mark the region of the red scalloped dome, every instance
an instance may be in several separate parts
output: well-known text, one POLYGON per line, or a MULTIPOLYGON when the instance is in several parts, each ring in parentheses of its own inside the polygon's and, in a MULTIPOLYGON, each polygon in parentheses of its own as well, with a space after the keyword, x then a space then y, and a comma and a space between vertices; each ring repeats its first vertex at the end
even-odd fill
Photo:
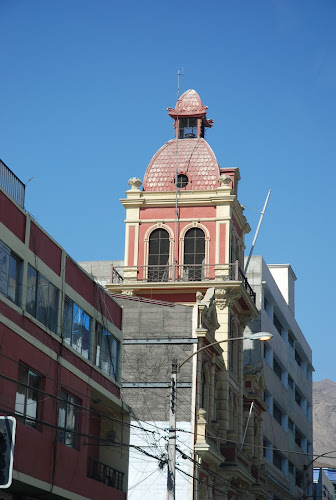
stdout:
MULTIPOLYGON (((218 179, 220 172, 217 160, 211 148, 203 138, 197 139, 186 139, 178 140, 177 160, 178 166, 178 174, 185 174, 188 178, 188 184, 182 189, 197 191, 214 189, 219 186, 218 179)), ((176 140, 171 140, 161 147, 153 157, 148 166, 144 177, 143 186, 143 191, 175 191, 176 155, 176 140)))
POLYGON ((183 93, 181 97, 178 100, 176 104, 176 109, 179 114, 202 114, 206 111, 207 107, 204 107, 198 94, 195 90, 191 89, 183 93))
POLYGON ((201 100, 197 92, 192 89, 190 89, 185 92, 182 95, 178 100, 175 108, 168 108, 169 114, 172 117, 176 117, 177 115, 184 116, 205 116, 208 108, 202 104, 201 100))

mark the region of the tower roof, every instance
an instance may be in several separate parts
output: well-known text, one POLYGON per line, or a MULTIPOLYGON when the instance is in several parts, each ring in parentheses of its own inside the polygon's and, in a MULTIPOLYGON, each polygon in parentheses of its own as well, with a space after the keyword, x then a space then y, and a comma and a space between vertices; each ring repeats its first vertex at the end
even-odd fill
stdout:
POLYGON ((176 140, 171 140, 162 146, 153 157, 147 168, 143 183, 143 191, 175 191, 176 153, 177 157, 178 174, 182 174, 188 177, 188 183, 185 189, 197 191, 214 189, 219 186, 218 179, 220 172, 218 162, 211 148, 203 138, 189 139, 178 140, 177 150, 176 147, 176 140))
POLYGON ((203 105, 200 98, 198 94, 195 90, 191 89, 183 93, 181 97, 177 101, 175 109, 173 108, 168 108, 169 115, 174 118, 178 115, 181 116, 197 116, 201 117, 206 115, 206 111, 208 107, 203 105))

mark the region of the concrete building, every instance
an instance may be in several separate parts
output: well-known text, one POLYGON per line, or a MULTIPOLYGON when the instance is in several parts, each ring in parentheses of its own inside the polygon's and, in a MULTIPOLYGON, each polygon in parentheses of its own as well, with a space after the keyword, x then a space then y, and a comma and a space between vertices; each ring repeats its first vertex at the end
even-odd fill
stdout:
POLYGON ((4 163, 0 161, 0 335, 1 339, 0 360, 0 416, 15 416, 17 422, 14 455, 13 482, 2 495, 6 500, 64 499, 76 500, 112 498, 118 500, 126 499, 128 471, 129 413, 120 396, 121 349, 122 333, 122 310, 115 300, 82 269, 71 258, 65 251, 30 215, 24 208, 24 186, 4 163))
POLYGON ((217 430, 217 401, 216 386, 220 373, 223 369, 222 350, 219 345, 212 346, 193 357, 178 371, 176 389, 172 395, 171 386, 172 364, 175 358, 180 364, 193 353, 195 348, 200 348, 214 341, 214 332, 217 327, 215 306, 213 301, 214 289, 194 305, 182 305, 123 295, 115 297, 123 308, 124 324, 122 390, 124 400, 129 405, 136 420, 132 419, 131 438, 129 487, 133 498, 143 498, 149 490, 153 498, 165 498, 167 487, 167 440, 169 425, 170 407, 174 406, 176 412, 177 430, 176 457, 177 461, 176 482, 176 498, 181 500, 193 497, 193 488, 196 497, 202 498, 213 497, 214 491, 221 490, 218 485, 216 490, 216 468, 223 462, 217 430), (139 447, 146 451, 139 461, 139 447), (193 433, 197 424, 198 434, 193 433), (194 484, 189 480, 194 477, 194 484), (201 457, 205 460, 201 464, 201 457))
POLYGON ((314 494, 313 496, 314 500, 324 499, 329 500, 334 500, 336 497, 336 470, 331 468, 325 467, 318 467, 314 466, 313 473, 313 483, 314 494))
POLYGON ((267 265, 260 255, 251 258, 247 273, 248 279, 256 294, 256 305, 260 313, 246 328, 245 333, 260 331, 267 331, 273 333, 273 338, 268 342, 261 344, 244 341, 244 366, 257 366, 264 371, 265 387, 264 398, 269 410, 264 414, 262 426, 264 453, 267 477, 272 499, 279 500, 310 497, 312 493, 312 442, 313 438, 312 419, 312 355, 311 350, 295 319, 295 300, 294 285, 296 278, 290 265, 267 265))

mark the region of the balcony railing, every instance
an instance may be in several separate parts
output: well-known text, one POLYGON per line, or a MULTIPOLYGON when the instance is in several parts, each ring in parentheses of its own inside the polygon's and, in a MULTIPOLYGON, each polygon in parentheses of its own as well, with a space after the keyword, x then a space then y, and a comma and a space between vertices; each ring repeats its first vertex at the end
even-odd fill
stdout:
POLYGON ((95 480, 122 491, 123 485, 123 479, 124 473, 121 472, 90 457, 88 459, 88 465, 87 476, 95 480))
POLYGON ((239 267, 238 260, 234 263, 224 264, 218 264, 164 265, 130 266, 111 267, 111 283, 133 283, 138 282, 147 283, 188 282, 217 281, 241 281, 252 300, 255 304, 255 294, 243 272, 239 267))
POLYGON ((8 168, 6 164, 0 160, 0 186, 24 209, 25 186, 12 171, 8 168))

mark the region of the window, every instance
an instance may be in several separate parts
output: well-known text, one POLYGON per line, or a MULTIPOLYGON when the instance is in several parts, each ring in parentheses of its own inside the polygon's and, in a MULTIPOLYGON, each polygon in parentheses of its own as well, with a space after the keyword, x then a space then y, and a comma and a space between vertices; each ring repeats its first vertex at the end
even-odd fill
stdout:
POLYGON ((303 443, 304 441, 303 436, 300 431, 296 428, 295 431, 295 442, 302 450, 303 448, 303 443))
POLYGON ((178 188, 182 188, 186 187, 189 181, 188 177, 187 176, 183 174, 179 174, 176 179, 176 185, 178 188))
POLYGON ((281 323, 275 314, 273 314, 273 321, 274 325, 281 336, 282 329, 282 327, 281 323))
POLYGON ((205 237, 204 233, 201 229, 197 228, 193 228, 188 230, 185 236, 184 241, 184 278, 188 281, 201 281, 203 276, 203 266, 205 258, 205 237))
POLYGON ((59 293, 59 290, 42 275, 31 266, 28 266, 27 289, 26 310, 39 321, 52 331, 56 333, 57 329, 59 293))
POLYGON ((272 397, 269 392, 265 390, 264 393, 264 400, 267 405, 268 405, 268 409, 269 413, 271 413, 272 403, 272 397))
POLYGON ((301 407, 302 403, 303 403, 303 399, 301 394, 297 388, 295 388, 295 400, 297 404, 301 407))
POLYGON ((294 388, 294 382, 291 376, 289 374, 288 377, 288 386, 292 391, 294 388))
POLYGON ((196 138, 197 136, 197 118, 180 118, 179 121, 179 139, 192 138, 196 138))
POLYGON ((148 281, 153 282, 157 282, 168 281, 169 275, 169 235, 167 231, 160 228, 153 231, 150 236, 149 241, 148 273, 148 281))
POLYGON ((273 404, 273 416, 277 422, 281 425, 282 425, 282 418, 283 414, 279 407, 274 403, 273 404))
POLYGON ((302 360, 298 352, 297 351, 296 349, 295 352, 295 360, 300 367, 302 363, 302 360))
POLYGON ((288 342, 291 347, 294 348, 294 339, 293 335, 291 331, 289 331, 288 334, 288 342))
POLYGON ((288 430, 294 433, 294 425, 293 421, 289 418, 288 419, 288 430))
POLYGON ((289 461, 288 464, 288 470, 289 474, 294 475, 294 467, 293 463, 289 461))
POLYGON ((295 480, 296 486, 297 486, 302 489, 303 487, 303 472, 296 470, 296 482, 295 480))
POLYGON ((96 358, 96 365, 98 366, 106 373, 117 381, 119 377, 119 364, 120 346, 120 342, 97 322, 97 327, 96 331, 97 335, 96 358))
POLYGON ((273 369, 275 373, 281 381, 282 373, 282 369, 278 362, 277 362, 275 358, 273 360, 273 369))
POLYGON ((11 252, 10 248, 0 241, 0 292, 13 302, 19 304, 21 297, 20 298, 21 286, 21 260, 11 252))
POLYGON ((268 306, 268 302, 265 296, 264 299, 264 309, 267 310, 268 306))
POLYGON ((273 463, 278 469, 282 471, 283 467, 283 458, 281 454, 276 450, 273 450, 273 463))
POLYGON ((78 448, 78 424, 79 408, 80 400, 68 393, 62 390, 61 394, 59 411, 58 426, 58 440, 67 446, 74 448, 78 448))
POLYGON ((17 391, 16 393, 15 414, 22 418, 24 424, 33 428, 38 429, 40 416, 40 395, 42 379, 41 376, 34 372, 26 366, 20 364, 19 367, 17 391))
POLYGON ((272 445, 265 437, 263 440, 263 455, 267 460, 271 462, 272 460, 272 445))
POLYGON ((83 356, 88 359, 90 355, 91 329, 91 318, 85 311, 69 298, 65 296, 64 307, 64 311, 63 334, 65 342, 69 344, 83 356))

